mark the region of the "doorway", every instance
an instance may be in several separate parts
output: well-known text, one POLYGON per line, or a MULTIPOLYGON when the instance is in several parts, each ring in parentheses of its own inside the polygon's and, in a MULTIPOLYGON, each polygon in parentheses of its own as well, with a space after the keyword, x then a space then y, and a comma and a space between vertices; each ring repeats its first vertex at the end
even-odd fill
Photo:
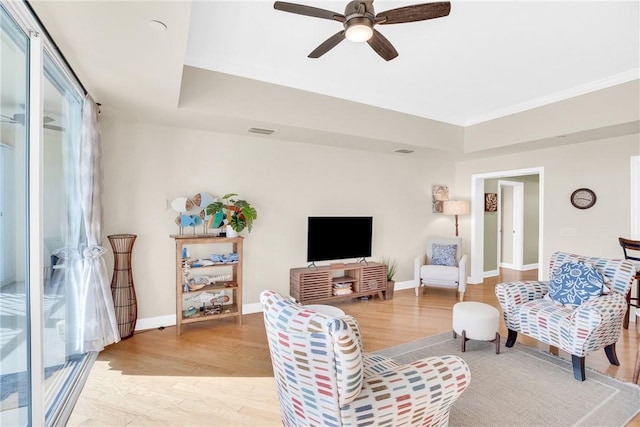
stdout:
MULTIPOLYGON (((472 203, 471 216, 471 226, 472 230, 471 239, 471 267, 469 283, 481 283, 484 278, 485 248, 485 225, 484 220, 485 216, 484 207, 485 180, 505 178, 511 178, 529 175, 536 175, 538 178, 539 189, 537 197, 538 207, 536 214, 538 218, 537 243, 537 254, 536 265, 542 265, 543 256, 544 194, 544 167, 532 168, 485 173, 472 175, 471 192, 472 203)), ((538 275, 541 279, 541 269, 538 269, 538 275)))

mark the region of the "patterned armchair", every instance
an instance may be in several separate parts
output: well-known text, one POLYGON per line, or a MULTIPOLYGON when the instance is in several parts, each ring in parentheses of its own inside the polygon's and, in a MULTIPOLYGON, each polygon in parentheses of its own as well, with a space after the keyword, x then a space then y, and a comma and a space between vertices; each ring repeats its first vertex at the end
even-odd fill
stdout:
POLYGON ((383 356, 363 352, 359 328, 355 319, 350 316, 334 317, 308 309, 272 291, 263 291, 261 295, 265 324, 279 399, 281 417, 285 426, 353 426, 376 425, 394 426, 405 425, 447 425, 451 406, 469 384, 470 374, 467 364, 457 356, 429 357, 407 365, 401 365, 383 356))
POLYGON ((507 348, 514 345, 519 332, 561 349, 572 355, 574 377, 580 381, 585 381, 585 355, 603 348, 611 364, 619 365, 615 350, 615 344, 619 338, 627 305, 625 297, 631 285, 633 275, 635 271, 632 262, 625 260, 615 260, 593 257, 588 257, 560 252, 555 252, 551 257, 549 270, 550 274, 566 262, 582 262, 589 263, 599 269, 609 281, 610 292, 583 303, 574 308, 566 306, 560 306, 550 299, 544 297, 549 291, 549 281, 531 281, 500 283, 496 285, 495 291, 503 311, 504 318, 508 331, 507 348))

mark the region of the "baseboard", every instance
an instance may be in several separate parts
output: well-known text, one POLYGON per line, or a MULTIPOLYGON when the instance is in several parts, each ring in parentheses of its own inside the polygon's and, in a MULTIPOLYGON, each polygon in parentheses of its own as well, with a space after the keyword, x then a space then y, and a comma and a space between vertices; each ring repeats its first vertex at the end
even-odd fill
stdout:
MULTIPOLYGON (((160 316, 148 318, 141 318, 137 319, 135 331, 141 331, 151 329, 156 329, 161 327, 176 326, 175 315, 163 315, 165 316, 160 316)), ((243 304, 243 315, 246 314, 259 313, 263 311, 260 303, 252 303, 250 304, 243 304)), ((396 282, 393 290, 414 289, 414 280, 408 281, 396 282)))
POLYGON ((415 288, 415 281, 411 280, 409 281, 396 282, 394 286, 394 291, 402 290, 407 289, 411 289, 415 288))
POLYGON ((524 271, 533 270, 538 268, 538 264, 537 263, 524 265, 520 268, 515 268, 517 267, 513 264, 509 263, 501 263, 499 267, 518 271, 524 271))
POLYGON ((135 331, 141 331, 151 329, 156 329, 161 327, 176 326, 176 319, 175 315, 164 315, 148 318, 141 318, 137 319, 136 324, 135 331))
MULTIPOLYGON (((140 331, 152 329, 156 329, 162 327, 176 326, 176 320, 175 315, 164 315, 148 318, 141 318, 137 319, 136 324, 135 331, 140 331)), ((261 303, 253 303, 251 304, 243 304, 243 314, 249 314, 262 312, 261 303)))
POLYGON ((497 270, 493 270, 489 271, 485 271, 483 274, 484 279, 485 278, 490 277, 495 277, 499 275, 499 271, 497 270))

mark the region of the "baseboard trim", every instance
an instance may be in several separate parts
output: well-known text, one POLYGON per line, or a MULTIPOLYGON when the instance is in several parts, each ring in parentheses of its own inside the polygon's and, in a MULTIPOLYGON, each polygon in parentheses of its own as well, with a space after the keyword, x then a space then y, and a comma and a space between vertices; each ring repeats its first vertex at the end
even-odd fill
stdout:
POLYGON ((413 280, 409 280, 409 281, 396 282, 394 286, 394 291, 402 290, 407 289, 411 289, 415 288, 415 285, 413 280))
MULTIPOLYGON (((163 327, 175 326, 176 322, 175 315, 162 315, 164 316, 159 316, 147 318, 137 318, 135 331, 142 331, 151 329, 155 329, 163 327)), ((253 303, 249 304, 243 304, 243 315, 263 312, 262 311, 261 303, 253 303)), ((408 281, 396 282, 393 290, 414 289, 414 280, 408 281)))
MULTIPOLYGON (((135 331, 142 331, 151 329, 155 329, 163 327, 176 326, 176 320, 175 315, 164 315, 148 318, 141 318, 137 319, 136 324, 135 331)), ((243 304, 243 314, 249 314, 262 312, 261 303, 253 303, 251 304, 243 304)))
POLYGON ((176 325, 176 319, 175 315, 164 315, 148 318, 141 318, 137 319, 136 324, 135 331, 141 331, 151 329, 155 329, 163 327, 174 326, 176 325))
POLYGON ((493 270, 489 271, 485 271, 483 274, 484 279, 485 278, 490 277, 495 277, 499 275, 499 271, 497 270, 493 270))

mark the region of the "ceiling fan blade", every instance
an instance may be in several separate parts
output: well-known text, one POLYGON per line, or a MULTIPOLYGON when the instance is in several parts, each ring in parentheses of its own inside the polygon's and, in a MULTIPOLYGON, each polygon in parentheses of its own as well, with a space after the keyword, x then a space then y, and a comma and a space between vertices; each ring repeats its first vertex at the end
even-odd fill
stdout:
POLYGON ((274 4, 274 9, 291 13, 308 16, 344 22, 345 20, 345 15, 327 10, 309 6, 285 2, 277 1, 274 4))
POLYGON ((313 51, 307 56, 310 58, 319 58, 342 41, 345 39, 345 29, 332 36, 326 40, 321 44, 313 51))
POLYGON ((395 9, 384 11, 376 15, 375 22, 382 25, 412 22, 437 18, 449 15, 451 7, 450 2, 434 2, 403 7, 395 9))
POLYGON ((388 62, 398 56, 398 53, 391 43, 384 37, 381 33, 374 29, 372 37, 368 40, 368 44, 372 47, 375 52, 388 62))

